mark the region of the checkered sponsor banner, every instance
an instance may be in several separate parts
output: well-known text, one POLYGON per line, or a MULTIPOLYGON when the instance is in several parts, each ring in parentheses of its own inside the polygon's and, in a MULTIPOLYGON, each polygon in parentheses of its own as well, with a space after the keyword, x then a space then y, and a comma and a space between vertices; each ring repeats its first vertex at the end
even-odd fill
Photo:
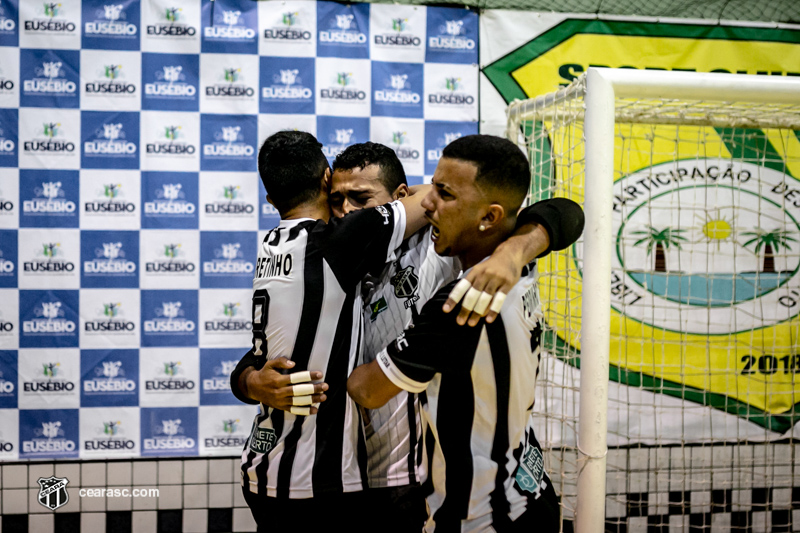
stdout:
POLYGON ((259 237, 278 224, 279 215, 266 200, 257 172, 258 147, 269 134, 285 129, 307 130, 318 137, 330 162, 349 145, 372 140, 395 149, 412 185, 430 180, 443 147, 454 138, 478 132, 478 14, 466 9, 290 0, 282 2, 167 0, 0 0, 0 460, 158 456, 237 455, 249 433, 253 408, 239 403, 229 390, 229 374, 250 343, 252 279, 259 237))

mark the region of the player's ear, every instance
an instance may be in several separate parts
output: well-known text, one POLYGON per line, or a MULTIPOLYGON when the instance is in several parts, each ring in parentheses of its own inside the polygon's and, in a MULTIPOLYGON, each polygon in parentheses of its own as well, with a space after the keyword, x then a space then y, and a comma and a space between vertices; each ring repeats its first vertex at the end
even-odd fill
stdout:
POLYGON ((332 182, 331 176, 332 176, 330 167, 325 169, 322 184, 322 188, 325 193, 329 193, 332 182))
POLYGON ((399 185, 392 194, 392 199, 397 200, 409 196, 409 190, 407 184, 403 183, 404 184, 399 185))
POLYGON ((497 203, 490 204, 481 220, 479 228, 483 226, 484 231, 496 226, 502 222, 507 217, 503 206, 497 203))

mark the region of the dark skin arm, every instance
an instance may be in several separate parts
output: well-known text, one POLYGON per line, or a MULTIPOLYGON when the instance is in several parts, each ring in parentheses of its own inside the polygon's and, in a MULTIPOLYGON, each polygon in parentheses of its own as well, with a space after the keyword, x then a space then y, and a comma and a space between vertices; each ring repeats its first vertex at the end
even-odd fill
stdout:
MULTIPOLYGON (((238 383, 241 392, 250 399, 260 402, 269 407, 287 411, 293 407, 296 395, 291 379, 291 374, 280 374, 279 369, 291 370, 295 366, 294 362, 284 357, 278 357, 265 363, 261 369, 257 370, 252 366, 248 368, 240 375, 238 383)), ((327 397, 324 392, 328 390, 328 384, 320 381, 324 378, 322 372, 316 371, 310 371, 311 382, 319 382, 313 384, 314 389, 311 399, 311 403, 319 403, 325 401, 327 397)), ((314 407, 310 407, 310 414, 316 414, 318 410, 314 407)))
MULTIPOLYGON (((497 293, 507 294, 519 279, 520 273, 525 266, 546 251, 550 245, 549 235, 542 225, 535 223, 530 223, 517 228, 511 236, 499 245, 488 259, 474 266, 463 279, 468 280, 473 288, 493 296, 497 293)), ((462 307, 457 318, 458 325, 476 326, 484 315, 487 323, 493 322, 498 313, 487 308, 483 310, 475 309, 470 310, 462 307)), ((456 305, 461 298, 455 298, 452 292, 442 309, 446 313, 450 312, 456 305)))
POLYGON ((375 360, 369 363, 359 366, 353 370, 347 382, 348 393, 356 403, 368 409, 376 409, 384 405, 402 390, 386 377, 378 362, 375 360))

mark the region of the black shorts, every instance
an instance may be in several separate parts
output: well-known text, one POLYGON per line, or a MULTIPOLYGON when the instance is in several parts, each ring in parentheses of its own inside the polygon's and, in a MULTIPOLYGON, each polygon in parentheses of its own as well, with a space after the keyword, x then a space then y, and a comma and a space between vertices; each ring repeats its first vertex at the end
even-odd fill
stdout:
POLYGON ((421 531, 427 519, 428 515, 423 487, 419 485, 407 485, 403 486, 369 489, 367 493, 367 510, 371 523, 381 525, 373 531, 384 533, 407 533, 412 532, 417 533, 421 531))
POLYGON ((302 532, 306 531, 329 530, 333 525, 336 530, 358 533, 375 533, 375 524, 364 512, 367 507, 367 493, 358 492, 328 495, 305 499, 281 499, 257 495, 249 491, 247 487, 243 487, 243 493, 257 524, 257 533, 281 533, 293 531, 302 532))

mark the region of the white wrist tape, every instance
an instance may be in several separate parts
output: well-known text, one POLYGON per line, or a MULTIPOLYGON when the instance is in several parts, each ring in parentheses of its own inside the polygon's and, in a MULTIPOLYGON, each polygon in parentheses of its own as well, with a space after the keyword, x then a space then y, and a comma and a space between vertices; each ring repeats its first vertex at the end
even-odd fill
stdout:
POLYGON ((290 382, 293 384, 306 382, 310 382, 312 380, 310 371, 301 371, 290 374, 290 382))
POLYGON ((490 309, 491 311, 499 314, 506 298, 506 294, 501 292, 497 292, 494 296, 490 309))
POLYGON ((481 292, 477 302, 474 309, 474 312, 482 316, 486 313, 487 308, 492 300, 492 295, 485 292, 481 292))
POLYGON ((471 287, 471 283, 466 279, 461 279, 455 286, 451 291, 448 297, 456 302, 460 301, 464 295, 471 287))
POLYGON ((305 383, 303 384, 293 385, 292 390, 292 396, 306 396, 314 394, 315 389, 315 385, 311 383, 305 383))
POLYGON ((293 406, 308 406, 312 404, 312 398, 309 394, 305 396, 293 396, 292 401, 293 406))
POLYGON ((467 310, 472 311, 481 293, 478 290, 471 287, 464 298, 462 304, 462 308, 467 310))
POLYGON ((310 408, 308 407, 294 407, 294 406, 289 409, 290 413, 297 416, 309 416, 310 414, 310 408))

